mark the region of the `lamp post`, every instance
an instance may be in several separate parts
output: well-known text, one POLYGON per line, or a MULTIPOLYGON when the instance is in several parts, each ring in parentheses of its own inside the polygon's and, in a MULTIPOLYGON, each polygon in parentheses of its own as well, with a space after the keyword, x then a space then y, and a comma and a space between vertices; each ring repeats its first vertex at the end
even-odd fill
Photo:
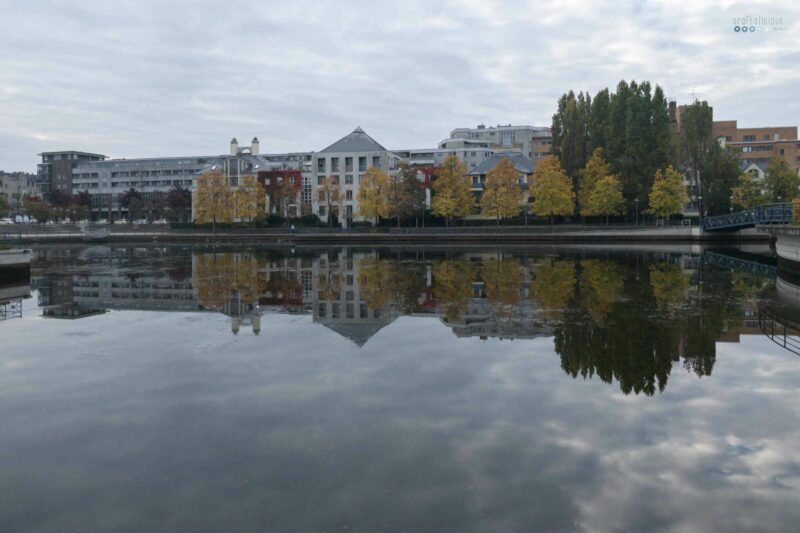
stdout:
POLYGON ((703 217, 702 202, 702 195, 700 195, 698 196, 699 206, 699 217, 700 225, 702 226, 703 217))
POLYGON ((635 226, 638 226, 638 211, 639 197, 635 198, 635 226))
POLYGON ((732 213, 733 211, 733 196, 732 194, 729 198, 729 212, 732 213))

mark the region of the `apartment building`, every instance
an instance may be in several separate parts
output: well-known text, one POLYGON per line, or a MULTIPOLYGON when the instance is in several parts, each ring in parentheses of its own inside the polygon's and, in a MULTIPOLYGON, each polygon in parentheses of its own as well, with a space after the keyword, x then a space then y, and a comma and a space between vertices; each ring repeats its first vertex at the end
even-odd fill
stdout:
POLYGON ((800 143, 797 126, 787 126, 744 128, 739 128, 736 119, 726 121, 714 121, 712 127, 713 136, 724 147, 738 151, 742 169, 757 174, 763 174, 760 170, 766 169, 770 159, 777 157, 784 160, 792 168, 800 173, 800 143))
POLYGON ((16 172, 8 173, 0 171, 0 197, 3 197, 13 214, 19 213, 25 199, 29 197, 38 197, 40 194, 35 175, 22 172, 16 172))
POLYGON ((102 161, 106 159, 106 155, 75 151, 62 151, 60 152, 43 152, 39 154, 41 161, 38 165, 37 172, 37 178, 38 186, 42 194, 46 196, 52 191, 59 190, 71 194, 73 185, 73 172, 76 167, 87 162, 102 161))
MULTIPOLYGON (((350 226, 353 222, 366 220, 357 213, 358 190, 364 174, 369 167, 376 167, 390 174, 395 172, 397 164, 402 158, 373 139, 362 128, 358 127, 352 132, 320 151, 312 154, 311 175, 313 186, 319 186, 327 176, 333 176, 337 178, 342 190, 341 212, 338 217, 343 226, 350 226)), ((312 209, 322 220, 327 222, 330 215, 327 211, 327 206, 320 203, 319 195, 312 195, 312 209)))
POLYGON ((552 135, 549 127, 537 127, 524 125, 516 126, 509 124, 489 127, 482 124, 474 128, 456 128, 450 132, 450 138, 440 142, 440 148, 451 147, 457 147, 457 142, 463 142, 465 147, 485 144, 487 148, 496 152, 501 151, 505 152, 514 151, 519 152, 530 159, 536 161, 552 153, 552 135))

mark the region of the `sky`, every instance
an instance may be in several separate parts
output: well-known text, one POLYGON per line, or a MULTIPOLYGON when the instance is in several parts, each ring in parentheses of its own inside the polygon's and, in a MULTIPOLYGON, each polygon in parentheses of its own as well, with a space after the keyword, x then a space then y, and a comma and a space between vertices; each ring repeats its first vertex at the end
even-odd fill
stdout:
POLYGON ((39 151, 80 150, 127 158, 227 153, 231 136, 245 144, 258 135, 262 153, 321 150, 359 126, 389 149, 432 148, 454 128, 513 123, 549 127, 558 96, 571 89, 594 93, 623 79, 648 80, 663 87, 668 97, 687 104, 695 97, 713 104, 716 119, 738 119, 740 126, 794 126, 800 124, 800 101, 796 98, 800 80, 799 2, 599 1, 568 0, 564 2, 465 0, 379 2, 361 1, 271 1, 252 2, 90 1, 73 2, 0 0, 0 169, 35 171, 39 151), (747 33, 733 31, 737 17, 778 17, 781 31, 766 23, 747 33))

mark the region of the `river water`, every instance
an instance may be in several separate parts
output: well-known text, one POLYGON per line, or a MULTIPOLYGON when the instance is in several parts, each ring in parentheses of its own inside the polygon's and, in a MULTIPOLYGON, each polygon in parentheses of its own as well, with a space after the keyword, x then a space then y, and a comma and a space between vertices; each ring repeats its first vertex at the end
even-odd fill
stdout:
POLYGON ((796 531, 800 522, 800 331, 800 282, 777 265, 767 249, 708 249, 686 246, 630 249, 603 247, 490 249, 212 248, 160 245, 137 247, 44 247, 35 250, 27 298, 7 299, 0 332, 0 531, 796 531))

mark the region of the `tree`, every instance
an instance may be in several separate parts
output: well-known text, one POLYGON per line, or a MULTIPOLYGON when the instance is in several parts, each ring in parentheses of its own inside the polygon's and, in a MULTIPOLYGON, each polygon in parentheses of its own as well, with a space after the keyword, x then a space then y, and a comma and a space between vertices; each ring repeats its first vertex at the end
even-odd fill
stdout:
POLYGON ((185 221, 189 212, 191 211, 191 191, 176 184, 167 194, 166 202, 168 210, 168 217, 173 221, 185 221))
POLYGON ((749 173, 743 173, 738 177, 737 184, 732 190, 733 204, 739 206, 745 210, 750 210, 766 202, 766 198, 762 190, 761 184, 755 181, 749 173))
POLYGON ((245 175, 235 193, 235 200, 236 214, 237 218, 251 221, 260 214, 264 213, 265 203, 265 194, 263 186, 257 180, 255 176, 251 175, 245 175))
POLYGON ((598 180, 589 198, 589 209, 592 214, 606 216, 606 225, 610 215, 617 215, 624 212, 625 203, 622 192, 622 186, 618 178, 614 175, 606 175, 598 180))
POLYGON ((669 306, 674 306, 680 304, 683 300, 689 285, 688 275, 683 272, 679 265, 673 263, 663 262, 655 265, 651 265, 649 269, 650 275, 650 284, 659 309, 662 311, 666 310, 669 306))
POLYGON ((26 198, 23 205, 26 212, 29 216, 34 218, 38 223, 43 224, 47 222, 52 217, 52 211, 50 207, 37 198, 26 198))
POLYGON ((448 227, 452 218, 459 218, 467 216, 472 212, 474 204, 474 197, 471 191, 471 180, 467 171, 466 165, 452 153, 445 160, 437 173, 437 177, 433 184, 433 197, 431 203, 433 213, 444 218, 448 227))
POLYGON ((520 290, 525 279, 525 272, 519 260, 512 258, 504 259, 491 259, 482 263, 481 274, 486 292, 487 301, 499 314, 508 316, 520 301, 520 290))
POLYGON ((341 186, 336 176, 331 175, 323 178, 317 188, 319 199, 319 203, 325 205, 329 228, 332 224, 333 211, 336 210, 338 216, 339 216, 343 200, 343 196, 341 186))
POLYGON ((578 190, 578 203, 580 207, 580 214, 583 216, 591 216, 599 214, 592 211, 590 198, 598 181, 603 178, 611 174, 610 166, 603 157, 603 149, 598 147, 594 151, 592 156, 581 171, 578 190))
POLYGON ((6 196, 0 196, 0 218, 9 216, 8 215, 10 210, 8 202, 5 197, 6 196))
POLYGON ((358 279, 360 290, 360 294, 362 299, 369 309, 376 310, 381 309, 390 301, 392 286, 390 278, 390 270, 388 261, 368 257, 362 259, 359 264, 359 272, 358 279))
POLYGON ((573 213, 575 204, 575 195, 571 181, 555 157, 550 156, 542 159, 537 166, 532 178, 533 183, 531 187, 531 191, 534 197, 533 208, 534 213, 540 216, 549 216, 552 224, 553 215, 569 215, 573 213))
POLYGON ((498 226, 501 218, 508 218, 518 216, 522 208, 522 192, 519 182, 519 173, 510 158, 502 157, 494 168, 488 171, 483 193, 480 202, 482 214, 495 216, 498 226))
POLYGON ((609 260, 589 259, 581 262, 580 286, 583 302, 590 315, 597 321, 603 321, 613 305, 620 297, 623 292, 625 272, 623 267, 619 264, 609 260))
POLYGON ((119 203, 120 207, 128 210, 129 221, 134 221, 134 211, 140 211, 143 205, 142 194, 134 188, 130 188, 121 195, 119 199, 119 203))
POLYGON ((706 101, 699 101, 695 100, 692 104, 686 107, 681 116, 681 135, 680 142, 681 162, 687 173, 693 176, 695 184, 699 186, 699 190, 694 192, 693 197, 697 196, 698 192, 702 194, 703 185, 701 180, 705 180, 705 176, 701 175, 706 165, 706 161, 709 156, 709 152, 713 145, 717 144, 712 135, 713 111, 706 101))
POLYGON ((576 96, 572 90, 560 97, 556 113, 553 118, 553 122, 551 130, 553 137, 552 144, 554 153, 558 158, 566 174, 571 177, 576 184, 581 169, 585 166, 587 157, 589 141, 589 131, 588 127, 590 114, 591 102, 590 96, 581 92, 576 96))
POLYGON ((387 193, 389 186, 389 176, 381 169, 374 166, 370 166, 360 180, 360 184, 358 190, 358 214, 363 217, 371 220, 373 225, 377 225, 379 217, 387 217, 389 213, 389 205, 387 199, 387 193))
POLYGON ((396 174, 389 178, 387 194, 388 210, 388 216, 396 219, 397 224, 399 228, 401 219, 410 218, 421 212, 425 205, 425 184, 417 178, 417 169, 404 162, 399 162, 396 174))
POLYGON ((798 187, 800 187, 800 175, 790 167, 788 163, 783 159, 778 157, 773 157, 769 163, 765 183, 768 197, 770 202, 791 202, 798 194, 798 187))
POLYGON ((655 175, 654 182, 649 198, 650 212, 660 217, 666 217, 673 214, 681 212, 688 199, 688 195, 681 174, 670 165, 664 171, 658 170, 655 175))
POLYGON ((285 171, 273 171, 269 172, 268 182, 266 182, 264 187, 266 194, 269 199, 269 211, 288 219, 289 206, 296 202, 302 187, 302 174, 298 171, 283 170, 285 171))
POLYGON ((67 215, 69 216, 73 223, 79 221, 87 219, 89 217, 90 209, 85 205, 81 203, 72 203, 67 209, 67 215))
POLYGON ((226 177, 219 171, 207 171, 199 177, 195 200, 196 223, 212 223, 212 232, 216 233, 216 225, 218 221, 230 223, 233 217, 233 191, 226 177))
POLYGON ((730 207, 730 197, 732 189, 736 186, 740 173, 738 153, 723 148, 716 142, 712 142, 706 155, 701 172, 702 177, 700 190, 702 195, 702 206, 705 212, 711 215, 716 215, 728 212, 730 207))
POLYGON ((536 270, 534 279, 531 285, 531 297, 538 301, 549 317, 556 318, 561 314, 574 294, 576 281, 575 262, 571 260, 553 260, 540 266, 536 270))

